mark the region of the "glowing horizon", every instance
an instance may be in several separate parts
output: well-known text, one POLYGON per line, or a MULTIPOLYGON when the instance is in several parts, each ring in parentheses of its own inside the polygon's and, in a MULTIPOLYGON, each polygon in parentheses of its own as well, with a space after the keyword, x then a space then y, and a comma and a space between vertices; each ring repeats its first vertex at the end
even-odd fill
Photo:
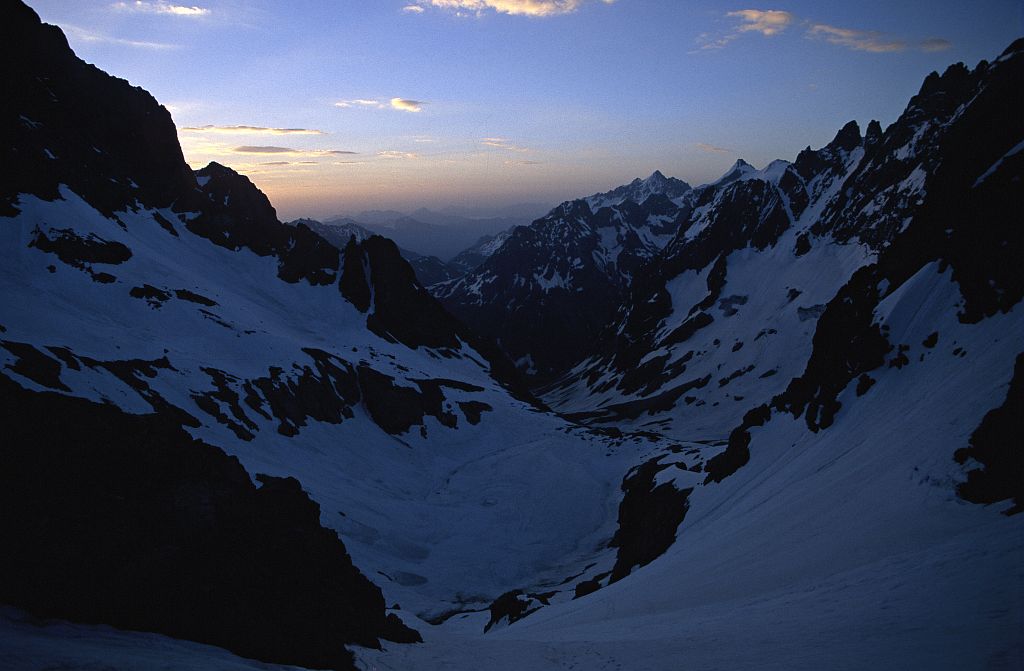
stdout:
POLYGON ((611 188, 657 170, 695 184, 717 179, 738 157, 760 167, 777 158, 792 160, 804 146, 823 146, 848 120, 893 122, 930 71, 996 57, 1022 31, 1020 3, 998 0, 970 7, 953 2, 860 3, 826 8, 807 0, 760 8, 710 0, 691 3, 645 0, 390 0, 332 6, 312 0, 285 3, 212 0, 185 3, 36 0, 32 4, 44 20, 62 26, 78 56, 153 93, 173 114, 186 160, 196 169, 214 160, 249 176, 269 197, 283 219, 374 209, 459 206, 496 207, 523 202, 557 202, 611 188))

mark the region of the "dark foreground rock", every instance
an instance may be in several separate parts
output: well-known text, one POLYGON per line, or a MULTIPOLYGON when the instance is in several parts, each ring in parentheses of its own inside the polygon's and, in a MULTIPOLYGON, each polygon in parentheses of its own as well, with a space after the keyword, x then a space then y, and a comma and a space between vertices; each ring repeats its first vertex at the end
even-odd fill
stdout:
POLYGON ((393 616, 386 616, 381 591, 357 570, 335 533, 319 525, 319 509, 294 479, 257 476, 260 486, 254 485, 238 461, 217 448, 189 437, 173 419, 155 415, 130 415, 110 406, 51 393, 30 392, 0 375, 0 417, 5 435, 0 452, 0 534, 6 541, 0 560, 0 600, 39 615, 159 633, 223 647, 240 655, 268 662, 336 669, 352 669, 353 659, 345 644, 379 647, 379 639, 410 641, 419 637, 393 616))

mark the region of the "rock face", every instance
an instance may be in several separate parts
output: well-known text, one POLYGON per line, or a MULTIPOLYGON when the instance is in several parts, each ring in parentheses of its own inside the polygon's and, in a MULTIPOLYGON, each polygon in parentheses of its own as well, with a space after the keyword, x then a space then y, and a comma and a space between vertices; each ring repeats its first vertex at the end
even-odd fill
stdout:
POLYGON ((689 185, 657 174, 604 194, 565 203, 529 226, 519 226, 481 247, 481 254, 468 253, 461 261, 467 268, 477 259, 481 264, 462 278, 433 286, 430 291, 449 309, 478 332, 495 339, 523 372, 541 381, 565 370, 594 348, 595 337, 615 315, 640 266, 660 251, 678 228, 679 209, 675 202, 689 192, 689 185))
POLYGON ((195 179, 183 158, 170 115, 151 95, 80 60, 72 53, 62 32, 57 27, 42 24, 31 9, 19 2, 4 2, 2 34, 4 58, 0 70, 7 91, 0 102, 3 136, 0 145, 0 213, 9 216, 15 211, 14 198, 25 192, 49 199, 57 197, 57 184, 65 184, 79 193, 89 193, 94 206, 105 215, 125 208, 137 198, 161 207, 168 206, 195 188, 195 179), (81 128, 81 133, 62 133, 62 129, 81 128), (88 163, 72 159, 89 155, 88 163), (131 118, 134 122, 125 126, 123 119, 131 118))
MULTIPOLYGON (((299 219, 288 224, 295 227, 306 226, 339 249, 344 249, 352 237, 358 242, 362 242, 376 234, 356 223, 344 221, 327 224, 311 219, 299 219)), ((413 269, 418 281, 425 287, 441 282, 451 280, 463 273, 445 263, 435 256, 425 256, 412 251, 399 248, 400 253, 413 269)))
POLYGON ((1 492, 4 536, 13 540, 3 555, 0 600, 42 616, 112 624, 122 628, 158 632, 224 647, 238 654, 270 662, 336 669, 352 668, 352 659, 344 644, 378 647, 378 638, 405 640, 416 634, 385 616, 383 596, 353 565, 337 534, 320 526, 318 509, 295 480, 260 476, 255 487, 240 464, 215 447, 189 437, 172 419, 155 415, 130 415, 113 407, 51 393, 29 392, 0 374, 5 402, 2 407, 5 441, 1 492))

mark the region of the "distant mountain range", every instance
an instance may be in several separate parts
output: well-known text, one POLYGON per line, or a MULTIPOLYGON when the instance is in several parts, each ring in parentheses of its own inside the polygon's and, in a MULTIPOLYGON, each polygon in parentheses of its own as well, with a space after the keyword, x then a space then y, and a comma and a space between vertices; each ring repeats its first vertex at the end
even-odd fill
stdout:
POLYGON ((394 240, 399 246, 425 256, 434 256, 446 262, 461 252, 476 244, 482 236, 494 235, 518 225, 528 224, 532 219, 528 217, 471 218, 434 212, 423 207, 408 214, 394 211, 367 211, 354 215, 342 215, 326 218, 324 224, 356 224, 366 229, 394 240))
MULTIPOLYGON (((358 243, 378 234, 361 225, 344 219, 327 224, 311 219, 300 219, 288 223, 293 226, 301 224, 311 229, 340 249, 344 249, 352 238, 358 243)), ((400 254, 412 267, 418 279, 425 287, 452 279, 463 274, 436 257, 424 255, 399 247, 400 254)))

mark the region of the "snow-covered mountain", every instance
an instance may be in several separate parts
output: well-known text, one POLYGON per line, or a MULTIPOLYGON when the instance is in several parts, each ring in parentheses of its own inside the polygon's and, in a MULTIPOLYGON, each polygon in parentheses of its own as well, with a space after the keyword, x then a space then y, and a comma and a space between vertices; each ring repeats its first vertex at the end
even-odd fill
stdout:
POLYGON ((430 288, 446 307, 479 332, 495 338, 526 374, 544 378, 560 371, 593 346, 593 336, 615 315, 637 270, 674 237, 683 210, 672 199, 684 198, 690 186, 656 172, 650 177, 590 198, 565 202, 532 225, 513 228, 504 239, 491 240, 477 268, 462 277, 430 288))
POLYGON ((223 647, 263 661, 335 668, 352 665, 345 643, 376 647, 380 640, 411 641, 419 636, 402 624, 486 606, 514 585, 559 584, 601 555, 615 556, 602 542, 615 532, 620 480, 649 443, 576 427, 543 409, 524 389, 512 364, 493 346, 450 316, 422 287, 392 241, 376 236, 335 247, 305 224, 283 225, 265 196, 246 178, 215 162, 193 174, 183 160, 170 115, 150 95, 75 58, 62 34, 21 4, 4 4, 3 76, 17 94, 0 100, 3 123, 0 247, 0 381, 4 396, 3 535, 9 539, 0 573, 0 600, 36 614, 157 632, 223 647))
POLYGON ((461 252, 451 259, 448 265, 461 275, 467 274, 475 269, 498 250, 511 235, 513 228, 491 235, 482 236, 475 244, 461 252))
POLYGON ((692 189, 690 185, 681 180, 665 176, 657 170, 645 179, 636 178, 628 184, 616 188, 607 192, 593 195, 585 199, 592 210, 596 211, 602 208, 621 204, 628 200, 636 203, 643 203, 652 196, 663 196, 670 200, 677 201, 692 189))
MULTIPOLYGON (((855 122, 846 125, 826 148, 802 151, 795 162, 775 161, 761 171, 739 162, 720 181, 693 190, 691 210, 676 236, 647 268, 615 323, 602 353, 581 364, 545 397, 551 405, 580 419, 622 422, 667 431, 672 425, 701 431, 736 423, 755 399, 766 403, 803 372, 827 307, 852 279, 881 262, 882 254, 924 226, 936 226, 929 204, 950 193, 958 193, 957 211, 978 199, 980 172, 967 180, 984 147, 994 156, 986 168, 1015 146, 1016 123, 997 124, 1004 112, 985 100, 1003 95, 1003 80, 1017 76, 1017 51, 1012 49, 992 65, 982 64, 974 73, 959 65, 927 80, 901 117, 885 131, 874 121, 863 138, 855 122), (944 186, 941 195, 929 184, 943 177, 942 166, 958 175, 959 183, 944 186), (965 133, 973 133, 974 145, 969 151, 957 144, 965 133)), ((928 259, 948 265, 953 256, 982 248, 982 238, 1003 235, 984 263, 997 277, 975 280, 959 274, 955 281, 967 292, 976 284, 998 286, 1004 301, 1020 294, 1018 281, 1001 261, 1021 238, 1011 229, 999 233, 998 223, 978 223, 977 213, 948 228, 949 243, 928 240, 928 259), (959 237, 972 237, 976 242, 965 245, 959 237)), ((884 289, 895 290, 894 281, 886 280, 884 289)), ((974 213, 993 206, 974 204, 974 213)))
POLYGON ((575 200, 510 235, 475 274, 480 298, 504 276, 531 291, 500 294, 534 319, 537 340, 520 339, 539 360, 573 322, 579 349, 549 360, 554 370, 584 351, 590 355, 544 392, 542 400, 573 417, 555 415, 531 394, 499 348, 445 311, 416 279, 395 244, 376 235, 335 246, 305 223, 282 224, 266 197, 246 178, 216 163, 194 173, 184 164, 170 115, 148 94, 77 60, 60 33, 18 2, 0 11, 0 72, 16 94, 0 98, 0 246, 0 387, 2 391, 0 604, 0 645, 11 668, 293 668, 470 669, 637 668, 1016 668, 1021 661, 1019 572, 1024 556, 1021 463, 1024 217, 1024 40, 992 62, 931 76, 893 126, 848 124, 828 146, 758 170, 740 162, 721 181, 684 192, 600 205, 575 200), (590 295, 603 286, 620 292, 609 305, 590 295))
MULTIPOLYGON (((294 227, 300 223, 309 228, 339 249, 343 249, 351 237, 357 242, 362 242, 376 234, 364 227, 352 221, 338 220, 332 223, 326 224, 313 219, 303 218, 288 223, 294 227)), ((441 282, 450 280, 461 274, 436 257, 424 255, 399 247, 399 253, 410 264, 419 282, 426 287, 441 282)))

